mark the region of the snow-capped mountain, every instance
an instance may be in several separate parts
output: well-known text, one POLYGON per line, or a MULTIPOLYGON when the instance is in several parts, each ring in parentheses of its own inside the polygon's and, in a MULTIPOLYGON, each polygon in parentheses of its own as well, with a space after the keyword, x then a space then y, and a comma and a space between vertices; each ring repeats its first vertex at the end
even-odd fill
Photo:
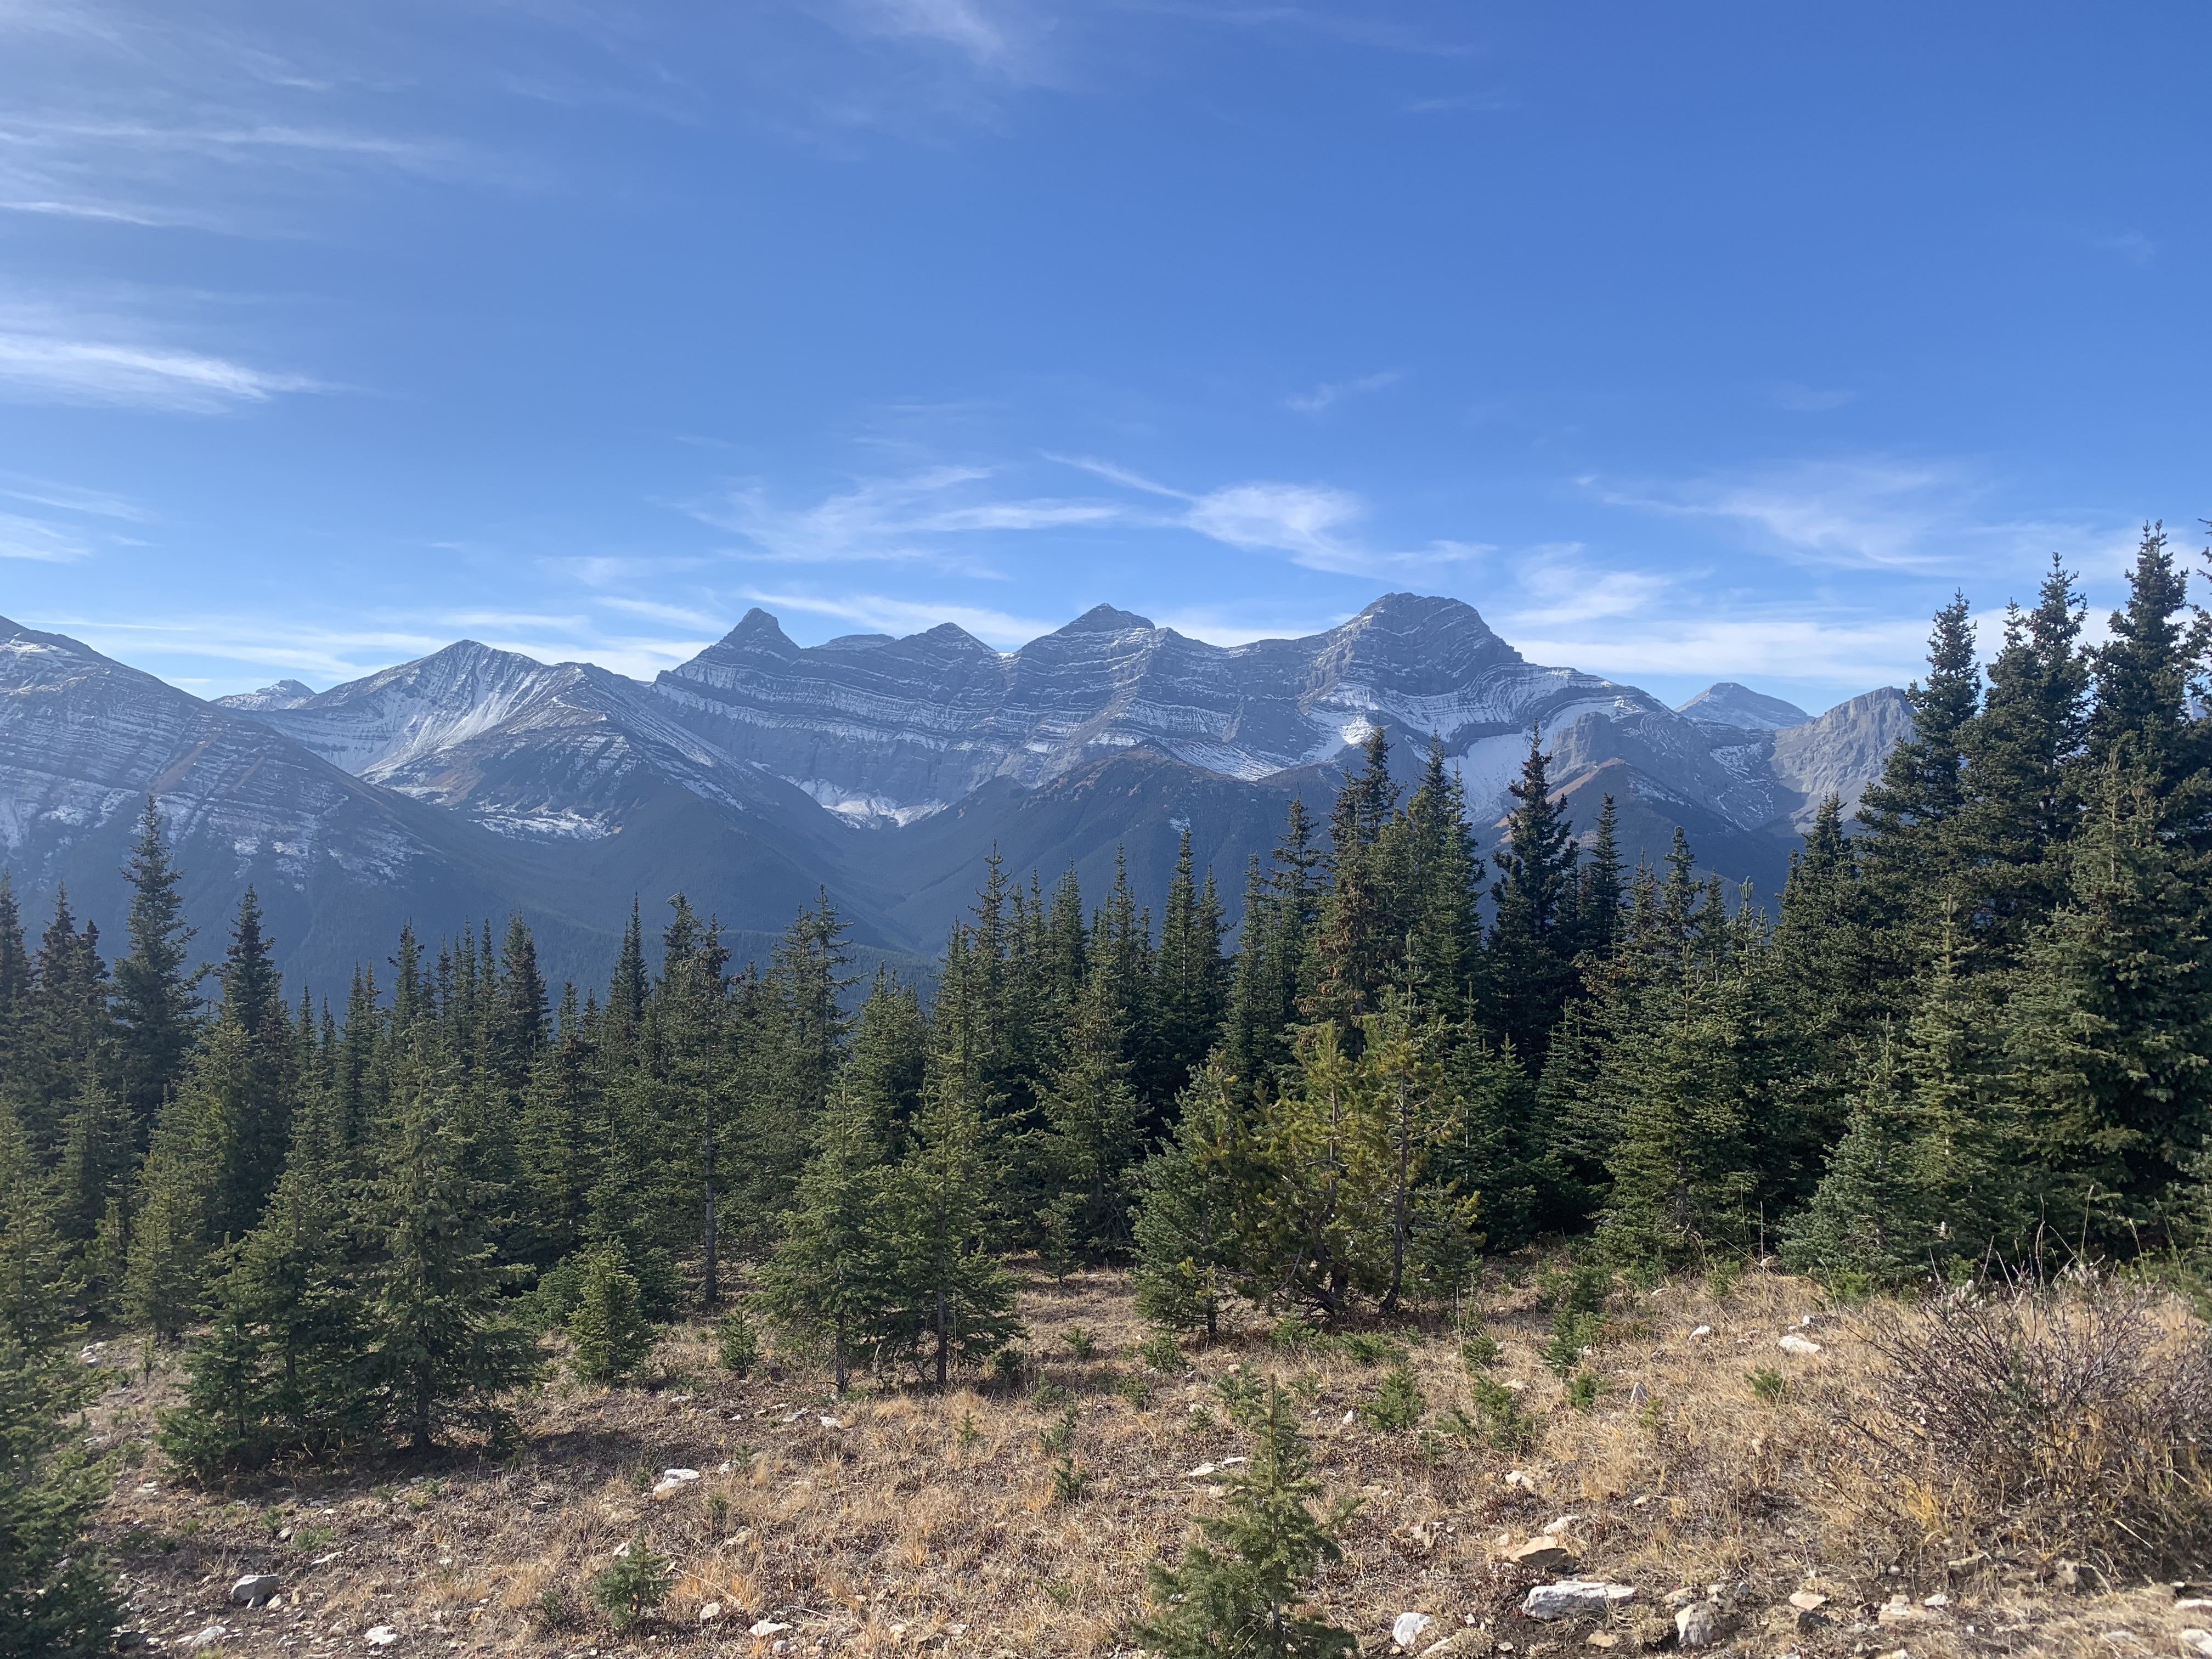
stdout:
POLYGON ((1408 780, 1433 741, 1462 779, 1476 825, 1492 840, 1533 731, 1541 733, 1555 786, 1585 835, 1607 793, 1617 799, 1627 855, 1658 855, 1679 825, 1707 866, 1772 894, 1821 796, 1833 790, 1851 807, 1910 720, 1894 690, 1875 690, 1814 720, 1784 702, 1724 682, 1673 710, 1636 687, 1527 661, 1462 601, 1394 593, 1322 635, 1217 647, 1105 605, 1010 653, 947 625, 910 636, 855 635, 801 648, 760 610, 690 662, 647 684, 582 662, 550 665, 470 641, 319 693, 293 680, 210 704, 68 640, 0 623, 0 856, 33 890, 66 882, 106 923, 120 904, 117 867, 144 796, 158 799, 194 878, 195 921, 212 931, 249 879, 320 983, 356 958, 381 958, 404 916, 432 934, 510 908, 532 916, 552 965, 596 976, 631 902, 684 891, 750 952, 820 890, 836 897, 863 947, 930 955, 995 847, 1021 869, 1073 867, 1093 888, 1122 854, 1140 888, 1163 887, 1182 828, 1231 890, 1248 855, 1270 845, 1293 794, 1322 806, 1352 750, 1379 726, 1408 780))

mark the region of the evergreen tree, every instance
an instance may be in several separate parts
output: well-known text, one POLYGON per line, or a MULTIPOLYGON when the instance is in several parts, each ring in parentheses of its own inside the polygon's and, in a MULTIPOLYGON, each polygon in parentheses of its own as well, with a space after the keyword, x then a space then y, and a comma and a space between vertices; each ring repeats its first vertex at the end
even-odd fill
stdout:
POLYGON ((1039 1213, 1049 1249, 1061 1261, 1107 1259, 1124 1253, 1129 1242, 1129 1211, 1135 1167, 1143 1152, 1144 1121, 1109 982, 1103 974, 1094 974, 1084 988, 1067 1035, 1066 1057, 1054 1073, 1041 1100, 1044 1127, 1036 1136, 1039 1213))
POLYGON ((1237 1079, 1218 1062, 1203 1070, 1186 1093, 1173 1139, 1145 1165, 1139 1177, 1140 1196, 1133 1228, 1135 1264, 1133 1275, 1139 1312, 1150 1322, 1169 1331, 1202 1330, 1209 1339, 1217 1334, 1224 1302, 1248 1267, 1243 1233, 1255 1220, 1266 1176, 1244 1119, 1237 1079))
MULTIPOLYGON (((197 1310, 220 1188, 215 1101, 197 1077, 207 1062, 204 1053, 193 1082, 164 1105, 156 1121, 149 1152, 138 1172, 131 1204, 131 1222, 122 1303, 127 1321, 167 1341, 179 1337, 197 1310)), ((235 1045, 240 1039, 234 1027, 217 1030, 216 1043, 235 1045)))
POLYGON ((572 1346, 572 1365, 577 1375, 588 1382, 608 1383, 626 1381, 649 1356, 656 1337, 653 1325, 646 1316, 643 1293, 618 1240, 609 1240, 592 1249, 586 1257, 579 1299, 565 1324, 572 1346))
POLYGON ((893 1334, 900 1289, 884 1231, 890 1218, 891 1170, 885 1164, 879 1121, 870 1103, 849 1094, 841 1097, 817 1122, 814 1149, 795 1188, 792 1208, 782 1217, 782 1236, 763 1269, 760 1306, 782 1330, 804 1340, 828 1341, 836 1388, 842 1393, 855 1355, 873 1355, 893 1334))
POLYGON ((1173 1101, 1213 1048, 1221 1030, 1227 990, 1226 968, 1220 949, 1222 922, 1210 872, 1202 886, 1194 878, 1190 830, 1181 831, 1177 861, 1166 899, 1150 1003, 1158 1035, 1141 1087, 1151 1105, 1147 1127, 1156 1128, 1166 1121, 1173 1101))
POLYGON ((1564 805, 1552 799, 1540 732, 1531 730, 1529 751, 1518 780, 1509 789, 1515 804, 1505 819, 1505 843, 1492 857, 1501 878, 1491 887, 1496 910, 1486 962, 1487 1018, 1497 1038, 1508 1044, 1532 1074, 1540 1073, 1554 1025, 1576 986, 1574 957, 1581 944, 1577 921, 1578 854, 1564 805))
POLYGON ((125 872, 134 891, 125 926, 130 949, 113 966, 118 1086, 142 1145, 162 1100, 176 1087, 195 1036, 195 1000, 192 977, 185 972, 186 950, 193 932, 185 924, 179 888, 182 875, 169 860, 161 815, 149 796, 140 823, 138 837, 125 872))
POLYGON ((1020 1326, 1012 1311, 1014 1281, 990 1249, 994 1206, 982 1121, 971 1098, 933 1076, 916 1127, 916 1144, 892 1176, 882 1210, 883 1234, 897 1308, 892 1333, 905 1345, 926 1345, 937 1383, 945 1383, 952 1359, 993 1352, 1018 1333, 1020 1326))
POLYGON ((1310 1502, 1319 1492, 1289 1398, 1271 1382, 1262 1415, 1255 1413, 1251 1462, 1226 1475, 1224 1512, 1199 1521, 1200 1540, 1189 1544, 1177 1566, 1152 1568, 1152 1600, 1158 1612, 1137 1631, 1137 1639, 1167 1659, 1346 1659, 1359 1651, 1357 1637, 1303 1609, 1312 1580, 1319 1567, 1342 1559, 1337 1540, 1358 1502, 1343 1498, 1317 1516, 1310 1502))
POLYGON ((509 1424, 499 1396, 534 1379, 542 1369, 535 1340, 501 1307, 501 1285, 510 1275, 499 1268, 487 1239, 491 1196, 465 1174, 468 1148, 456 1126, 455 1086, 447 1079, 418 1075, 404 1086, 362 1218, 373 1253, 368 1269, 369 1363, 386 1414, 417 1452, 428 1450, 442 1431, 456 1422, 499 1436, 509 1424))
POLYGON ((1459 778, 1446 767, 1440 739, 1432 739, 1421 779, 1400 818, 1383 833, 1392 845, 1387 862, 1405 895, 1407 969, 1411 985, 1425 1012, 1447 1020, 1460 1018, 1471 1008, 1480 966, 1480 926, 1476 907, 1477 858, 1459 778))
POLYGON ((1389 746, 1381 726, 1371 726, 1363 744, 1364 767, 1346 779, 1331 816, 1330 881, 1310 939, 1312 986, 1298 1005, 1309 1019, 1337 1023, 1343 1040, 1357 1044, 1358 1018, 1377 1006, 1381 993, 1397 970, 1406 944, 1383 856, 1377 847, 1398 796, 1388 769, 1389 746))
POLYGON ((2067 899, 2027 945, 2019 982, 2005 1010, 2005 1037, 2013 1081, 2045 1181, 2048 1212, 2062 1230, 2105 1249, 2132 1249, 2139 1238, 2167 1237, 2174 1213, 2188 1203, 2185 1182, 2212 1127, 2212 976, 2208 976, 2202 909, 2179 874, 2176 851, 2160 834, 2154 772, 2125 770, 2118 758, 2106 770, 2072 854, 2067 899))
POLYGON ((111 1633, 122 1615, 112 1578, 87 1530, 105 1494, 108 1469, 87 1454, 80 1431, 67 1419, 82 1412, 94 1391, 94 1382, 62 1347, 72 1333, 66 1322, 68 1274, 65 1253, 26 1136, 9 1107, 0 1102, 0 1655, 8 1659, 88 1659, 111 1650, 111 1633))
POLYGON ((375 1400, 362 1352, 367 1339, 364 1302, 349 1260, 346 1173, 331 1110, 300 1118, 282 1176, 264 1218, 241 1242, 222 1253, 222 1269, 208 1298, 209 1328, 188 1348, 185 1403, 162 1419, 161 1441, 169 1455, 205 1478, 227 1469, 256 1468, 286 1452, 323 1457, 360 1445, 374 1431, 375 1400))

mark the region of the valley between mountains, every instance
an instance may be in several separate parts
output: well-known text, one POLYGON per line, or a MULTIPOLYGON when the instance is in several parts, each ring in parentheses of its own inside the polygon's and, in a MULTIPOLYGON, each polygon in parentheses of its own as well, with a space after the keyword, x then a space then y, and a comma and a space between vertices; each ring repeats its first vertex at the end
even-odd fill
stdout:
POLYGON ((1735 684, 1719 683, 1674 709, 1634 686, 1528 661, 1463 601, 1399 592, 1318 635, 1217 647, 1104 605, 1010 653, 947 624, 903 638, 860 634, 801 647, 760 609, 692 660, 645 684, 582 662, 550 665, 469 641, 319 693, 295 680, 210 703, 69 638, 0 620, 0 860, 34 908, 65 885, 76 911, 109 927, 123 910, 122 862, 145 797, 170 820, 192 921, 211 939, 245 885, 257 888, 291 982, 335 993, 358 960, 382 960, 404 921, 434 937, 483 918, 523 914, 555 978, 604 979, 635 894, 649 910, 678 890, 721 921, 737 957, 760 957, 796 910, 825 890, 849 921, 856 959, 921 969, 969 901, 994 848, 1018 878, 1075 868, 1086 892, 1103 891, 1121 857, 1139 902, 1157 902, 1186 831, 1235 922, 1248 859, 1272 846, 1294 796, 1319 816, 1370 726, 1387 732, 1399 776, 1414 774, 1434 740, 1464 783, 1471 819, 1492 838, 1534 727, 1541 732, 1557 794, 1585 837, 1612 795, 1627 859, 1661 857, 1679 826, 1703 867, 1771 899, 1820 800, 1835 792, 1848 815, 1911 720, 1897 689, 1875 689, 1817 717, 1735 684))

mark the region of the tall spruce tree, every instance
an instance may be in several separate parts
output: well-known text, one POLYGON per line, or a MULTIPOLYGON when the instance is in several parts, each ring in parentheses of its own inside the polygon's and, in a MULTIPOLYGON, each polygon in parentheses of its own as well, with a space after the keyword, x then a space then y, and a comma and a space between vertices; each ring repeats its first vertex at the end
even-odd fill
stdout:
POLYGON ((1508 1043, 1532 1075, 1540 1072, 1553 1028, 1577 983, 1573 959, 1582 943, 1577 916, 1578 854, 1564 805, 1553 800, 1540 732, 1531 730, 1529 751, 1518 780, 1508 787, 1515 805, 1506 816, 1504 843, 1492 857, 1500 876, 1491 889, 1496 908, 1486 969, 1486 1020, 1498 1039, 1508 1043))
POLYGON ((193 931, 185 924, 179 887, 181 874, 170 861, 159 811, 149 796, 140 822, 138 836, 125 872, 133 891, 125 927, 130 948, 113 965, 113 1007, 117 1030, 117 1085, 143 1144, 161 1102, 177 1085, 196 1034, 195 993, 185 956, 193 931))

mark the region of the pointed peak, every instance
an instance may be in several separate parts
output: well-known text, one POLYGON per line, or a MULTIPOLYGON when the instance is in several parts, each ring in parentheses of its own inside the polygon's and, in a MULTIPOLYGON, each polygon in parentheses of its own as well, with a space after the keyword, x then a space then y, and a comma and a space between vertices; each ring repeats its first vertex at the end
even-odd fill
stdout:
POLYGON ((709 651, 715 653, 736 651, 786 656, 796 655, 799 648, 783 631, 776 617, 757 605, 749 609, 732 629, 709 651))
POLYGON ((286 709, 297 707, 311 700, 316 695, 312 688, 295 678, 284 678, 250 693, 235 694, 214 700, 216 706, 236 709, 286 709))
POLYGON ((1676 712, 1690 719, 1753 731, 1784 730, 1807 723, 1813 717, 1795 705, 1734 682, 1716 682, 1677 708, 1676 712))
POLYGON ((1063 634, 1111 632, 1119 633, 1139 630, 1151 631, 1156 626, 1150 618, 1101 602, 1057 631, 1063 634))

